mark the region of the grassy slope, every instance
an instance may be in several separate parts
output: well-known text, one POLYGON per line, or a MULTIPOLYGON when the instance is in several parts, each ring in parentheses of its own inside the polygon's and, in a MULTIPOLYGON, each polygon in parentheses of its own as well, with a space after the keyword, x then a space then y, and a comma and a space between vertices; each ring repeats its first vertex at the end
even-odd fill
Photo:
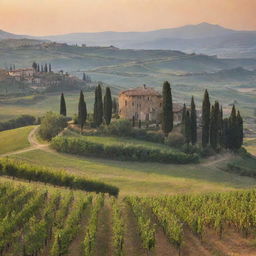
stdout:
MULTIPOLYGON (((60 93, 51 93, 46 96, 44 100, 39 100, 32 104, 0 104, 0 119, 4 121, 15 117, 22 114, 29 114, 37 116, 43 115, 46 112, 51 110, 52 111, 59 112, 60 93)), ((68 92, 64 92, 67 106, 67 115, 71 116, 77 113, 77 109, 79 97, 79 91, 72 91, 68 92)), ((92 111, 94 97, 94 93, 90 92, 85 93, 85 99, 88 105, 88 111, 92 111)))
POLYGON ((242 177, 232 174, 224 172, 217 168, 216 165, 211 166, 202 164, 192 165, 171 165, 155 163, 147 163, 125 162, 84 157, 79 157, 71 155, 47 152, 36 150, 13 156, 16 158, 29 161, 33 163, 40 164, 57 168, 64 168, 74 174, 83 175, 90 178, 97 179, 118 186, 122 195, 129 194, 165 194, 193 192, 224 191, 237 188, 245 188, 255 186, 256 184, 254 179, 246 177, 242 177))
POLYGON ((246 138, 244 141, 244 145, 247 151, 253 155, 256 156, 256 138, 246 138))
POLYGON ((22 149, 29 146, 30 145, 27 138, 30 131, 35 127, 33 126, 26 126, 28 127, 23 127, 11 130, 4 131, 0 132, 0 154, 2 154, 22 149))

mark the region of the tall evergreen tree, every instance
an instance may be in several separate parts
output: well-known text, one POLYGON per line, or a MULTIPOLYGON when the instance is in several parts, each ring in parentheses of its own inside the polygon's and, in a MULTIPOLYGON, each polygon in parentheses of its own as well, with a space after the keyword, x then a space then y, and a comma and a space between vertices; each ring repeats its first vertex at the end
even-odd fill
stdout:
POLYGON ((60 115, 66 116, 66 105, 65 100, 63 92, 61 95, 60 104, 60 115))
POLYGON ((86 104, 84 100, 84 95, 81 89, 80 94, 80 95, 78 107, 78 122, 80 125, 82 131, 83 129, 83 128, 87 118, 87 109, 86 104))
POLYGON ((99 83, 95 90, 95 95, 94 112, 94 123, 96 126, 97 127, 101 125, 102 124, 103 114, 103 108, 102 95, 102 91, 101 86, 99 83))
POLYGON ((118 112, 118 104, 116 98, 113 98, 112 103, 112 110, 113 114, 117 114, 118 112))
POLYGON ((48 72, 48 67, 46 63, 44 67, 44 72, 48 72))
POLYGON ((82 80, 85 81, 86 81, 86 77, 85 73, 83 73, 83 77, 82 80))
POLYGON ((219 113, 220 115, 219 105, 218 101, 215 101, 214 107, 213 105, 212 108, 210 122, 210 144, 214 150, 217 150, 219 145, 219 113))
POLYGON ((196 144, 197 140, 197 118, 196 107, 194 102, 194 98, 192 95, 191 102, 191 142, 194 146, 196 144))
POLYGON ((32 67, 36 72, 37 69, 37 63, 35 62, 33 62, 32 67))
POLYGON ((191 142, 191 118, 190 113, 187 109, 186 113, 185 122, 185 141, 187 145, 191 142))
POLYGON ((44 68, 42 64, 41 65, 41 72, 44 72, 44 68))
POLYGON ((41 65, 37 64, 37 72, 40 72, 40 66, 41 65))
POLYGON ((186 104, 184 102, 182 113, 181 129, 181 132, 184 136, 185 138, 185 126, 186 122, 185 124, 187 112, 186 104))
POLYGON ((104 98, 104 119, 107 125, 109 125, 111 121, 112 115, 112 102, 111 91, 109 87, 108 88, 107 86, 106 91, 104 98))
POLYGON ((210 130, 209 132, 210 126, 210 109, 211 103, 210 105, 209 95, 207 90, 205 90, 203 102, 202 107, 202 146, 205 147, 209 144, 209 138, 210 130))
POLYGON ((52 72, 51 62, 49 65, 49 72, 52 72))
POLYGON ((243 136, 244 138, 243 131, 243 120, 240 114, 240 111, 238 111, 237 114, 237 127, 238 141, 236 147, 237 145, 237 149, 241 148, 243 144, 243 136))
POLYGON ((165 134, 168 135, 168 133, 172 131, 173 127, 173 111, 172 96, 170 84, 168 81, 165 81, 163 85, 163 110, 162 125, 162 129, 165 134))
POLYGON ((228 147, 229 149, 229 136, 230 136, 229 132, 230 126, 229 128, 229 123, 230 123, 228 118, 224 118, 223 120, 223 124, 222 139, 222 146, 227 149, 228 147))
POLYGON ((229 118, 229 147, 231 150, 235 150, 237 147, 238 142, 236 142, 240 139, 238 137, 237 120, 236 109, 234 105, 233 105, 230 117, 229 118))

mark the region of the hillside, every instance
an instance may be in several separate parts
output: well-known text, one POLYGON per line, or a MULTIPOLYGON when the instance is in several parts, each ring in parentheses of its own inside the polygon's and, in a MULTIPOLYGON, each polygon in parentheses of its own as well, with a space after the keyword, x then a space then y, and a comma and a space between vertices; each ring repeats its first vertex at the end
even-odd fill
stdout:
MULTIPOLYGON (((9 68, 9 66, 15 64, 17 68, 30 67, 34 60, 42 64, 51 62, 54 73, 64 69, 70 74, 82 79, 83 72, 90 76, 94 82, 101 81, 115 88, 116 95, 123 88, 137 87, 143 83, 161 90, 163 81, 168 80, 172 82, 173 94, 175 101, 182 102, 189 100, 192 93, 196 99, 201 101, 204 88, 208 88, 211 92, 212 100, 218 99, 228 105, 236 101, 244 116, 253 117, 254 109, 254 96, 246 90, 242 91, 239 87, 255 88, 255 79, 256 59, 225 59, 212 56, 191 54, 187 54, 179 51, 163 50, 128 50, 118 49, 114 47, 83 47, 51 42, 42 42, 31 40, 26 41, 14 39, 0 42, 0 68, 9 68)), ((0 90, 2 94, 6 94, 6 89, 13 93, 18 90, 12 84, 2 83, 0 90)), ((28 87, 20 87, 29 93, 28 87)))

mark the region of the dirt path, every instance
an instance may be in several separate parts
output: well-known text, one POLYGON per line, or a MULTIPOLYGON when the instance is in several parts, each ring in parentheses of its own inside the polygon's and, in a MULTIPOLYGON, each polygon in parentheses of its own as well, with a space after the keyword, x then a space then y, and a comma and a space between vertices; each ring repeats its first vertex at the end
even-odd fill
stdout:
POLYGON ((39 142, 36 138, 36 133, 39 127, 40 126, 36 126, 33 130, 32 129, 28 136, 28 140, 30 144, 30 146, 26 148, 19 150, 11 152, 10 152, 0 155, 0 157, 5 157, 9 156, 23 153, 39 149, 49 152, 53 152, 55 151, 51 149, 50 150, 48 142, 47 144, 43 144, 39 142))
POLYGON ((83 254, 83 249, 82 251, 83 245, 82 247, 86 231, 86 228, 90 214, 91 206, 90 204, 86 209, 84 213, 83 212, 82 220, 79 226, 78 225, 79 230, 77 235, 75 239, 72 242, 69 247, 69 251, 67 255, 70 256, 76 255, 77 256, 82 256, 83 254))
POLYGON ((93 256, 111 256, 113 255, 112 238, 112 222, 111 207, 109 202, 107 198, 105 198, 104 203, 104 205, 99 212, 98 227, 96 235, 96 239, 93 256))
POLYGON ((131 208, 126 204, 124 204, 123 212, 123 216, 125 225, 124 240, 124 245, 123 249, 124 253, 124 256, 146 256, 146 254, 141 245, 142 245, 141 239, 140 239, 136 220, 134 215, 132 212, 131 208))

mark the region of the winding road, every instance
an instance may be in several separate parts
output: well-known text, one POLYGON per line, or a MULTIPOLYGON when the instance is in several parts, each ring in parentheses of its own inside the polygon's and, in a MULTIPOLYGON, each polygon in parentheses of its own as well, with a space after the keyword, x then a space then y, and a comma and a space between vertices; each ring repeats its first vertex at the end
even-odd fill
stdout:
POLYGON ((19 150, 11 152, 10 152, 0 155, 0 157, 6 157, 12 155, 14 155, 31 151, 38 149, 39 149, 50 152, 52 151, 54 151, 49 148, 49 144, 43 144, 39 142, 38 141, 36 138, 36 133, 39 126, 37 126, 33 129, 32 129, 28 136, 28 140, 30 144, 30 146, 26 148, 19 150))

